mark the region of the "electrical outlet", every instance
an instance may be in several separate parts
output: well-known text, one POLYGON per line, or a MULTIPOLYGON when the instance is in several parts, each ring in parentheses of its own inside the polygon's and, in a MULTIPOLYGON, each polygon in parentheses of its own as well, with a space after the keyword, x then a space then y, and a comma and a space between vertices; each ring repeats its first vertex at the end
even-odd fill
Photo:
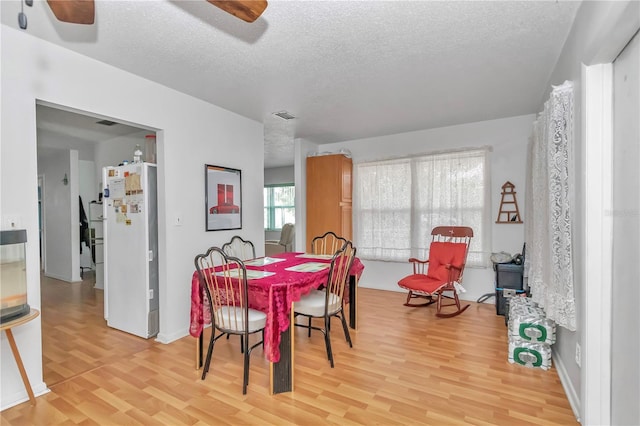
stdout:
POLYGON ((503 296, 506 298, 511 297, 515 297, 516 295, 517 294, 515 289, 503 289, 503 296))
POLYGON ((580 368, 581 366, 581 347, 579 343, 576 343, 576 347, 575 358, 576 363, 580 368))

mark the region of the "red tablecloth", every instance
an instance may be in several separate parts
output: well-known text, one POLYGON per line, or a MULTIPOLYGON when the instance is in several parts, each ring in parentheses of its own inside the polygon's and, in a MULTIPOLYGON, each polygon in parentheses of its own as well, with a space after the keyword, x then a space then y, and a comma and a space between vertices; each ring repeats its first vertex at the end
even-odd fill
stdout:
MULTIPOLYGON (((287 271, 286 268, 308 262, 317 262, 330 263, 330 260, 297 257, 304 253, 282 253, 270 257, 278 257, 286 260, 260 267, 245 266, 249 269, 266 271, 276 273, 264 278, 248 280, 249 307, 267 313, 267 320, 265 328, 265 351, 267 359, 272 362, 278 362, 280 358, 279 345, 282 332, 288 329, 290 322, 290 311, 292 302, 298 301, 304 295, 326 283, 328 276, 329 268, 316 272, 303 272, 287 271)), ((201 286, 199 275, 196 270, 192 277, 191 300, 191 313, 190 334, 194 337, 200 337, 205 324, 210 324, 210 316, 206 294, 201 286)), ((359 259, 355 257, 350 274, 360 277, 364 267, 359 259)))

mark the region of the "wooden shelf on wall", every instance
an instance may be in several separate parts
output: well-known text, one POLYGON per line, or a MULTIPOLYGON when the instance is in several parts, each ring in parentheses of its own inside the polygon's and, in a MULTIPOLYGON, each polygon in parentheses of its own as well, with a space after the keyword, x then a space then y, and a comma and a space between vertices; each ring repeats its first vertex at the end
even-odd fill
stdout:
POLYGON ((502 186, 501 201, 498 217, 495 223, 505 223, 514 224, 523 223, 518 207, 516 196, 515 185, 508 181, 502 186))

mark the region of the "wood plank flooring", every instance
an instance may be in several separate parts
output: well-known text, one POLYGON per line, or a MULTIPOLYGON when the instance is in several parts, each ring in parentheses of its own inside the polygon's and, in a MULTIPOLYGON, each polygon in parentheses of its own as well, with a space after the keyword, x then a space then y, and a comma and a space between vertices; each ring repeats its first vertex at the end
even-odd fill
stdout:
POLYGON ((331 327, 335 369, 329 367, 321 333, 314 333, 308 338, 304 329, 295 330, 295 392, 269 396, 269 365, 259 347, 252 354, 248 395, 242 395, 242 359, 237 338, 217 341, 210 373, 204 382, 194 367, 195 340, 189 336, 168 345, 142 339, 107 327, 103 318, 102 292, 94 290, 90 275, 86 282, 71 284, 46 278, 42 279, 42 305, 44 378, 51 392, 38 398, 35 407, 26 402, 0 413, 1 425, 211 425, 264 424, 418 425, 468 424, 481 425, 571 425, 577 424, 554 367, 548 371, 529 369, 508 363, 506 330, 503 317, 496 316, 493 304, 473 304, 463 315, 450 319, 435 318, 433 308, 409 308, 402 306, 405 294, 359 288, 359 330, 352 332, 353 348, 348 347, 338 321, 331 327))

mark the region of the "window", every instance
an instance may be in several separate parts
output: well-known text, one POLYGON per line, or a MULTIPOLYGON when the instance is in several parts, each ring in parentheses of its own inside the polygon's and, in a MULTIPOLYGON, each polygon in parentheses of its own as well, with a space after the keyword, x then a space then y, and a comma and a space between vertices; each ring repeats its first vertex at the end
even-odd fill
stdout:
POLYGON ((264 226, 266 230, 280 230, 285 223, 295 223, 295 186, 291 184, 280 185, 269 185, 264 188, 264 226))
POLYGON ((489 206, 489 186, 487 150, 482 149, 422 156, 393 160, 356 164, 354 184, 354 232, 359 257, 366 259, 405 262, 411 257, 426 259, 432 230, 436 226, 458 225, 471 227, 474 231, 467 262, 471 266, 487 266, 490 245, 489 206))

